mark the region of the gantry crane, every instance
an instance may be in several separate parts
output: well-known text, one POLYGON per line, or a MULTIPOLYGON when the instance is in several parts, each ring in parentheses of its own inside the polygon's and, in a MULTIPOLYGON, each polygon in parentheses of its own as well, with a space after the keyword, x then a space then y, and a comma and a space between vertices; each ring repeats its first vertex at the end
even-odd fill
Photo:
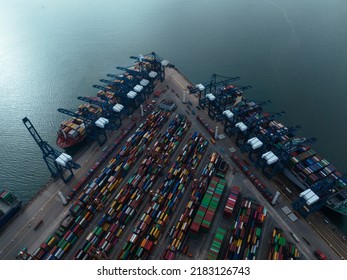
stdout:
POLYGON ((130 92, 126 93, 121 92, 113 89, 98 85, 93 85, 94 88, 105 91, 106 92, 111 92, 116 95, 119 99, 121 104, 123 104, 128 114, 132 114, 139 106, 139 101, 136 101, 135 96, 136 98, 137 94, 133 92, 131 94, 130 92))
POLYGON ((269 100, 257 103, 253 102, 246 103, 245 105, 237 106, 230 108, 230 110, 233 115, 234 116, 230 118, 225 115, 224 120, 224 131, 228 136, 232 136, 233 135, 238 131, 238 127, 235 127, 236 124, 243 121, 245 118, 251 114, 260 113, 262 112, 262 106, 270 103, 270 101, 269 100))
POLYGON ((116 79, 112 81, 113 80, 100 79, 99 81, 106 84, 108 86, 112 87, 113 89, 123 93, 129 92, 127 91, 131 90, 131 86, 129 86, 130 81, 128 83, 126 79, 122 80, 116 79))
POLYGON ((328 175, 327 177, 317 182, 304 191, 300 194, 299 198, 292 203, 293 208, 301 214, 305 218, 310 214, 321 209, 325 204, 331 205, 333 208, 337 207, 337 208, 341 205, 345 208, 346 200, 344 194, 342 197, 341 202, 336 202, 330 201, 345 193, 346 195, 346 189, 347 183, 346 176, 332 176, 328 175))
POLYGON ((26 117, 22 119, 25 126, 28 130, 41 150, 43 154, 43 158, 47 166, 53 177, 59 177, 66 183, 73 177, 74 173, 73 174, 73 169, 79 169, 80 165, 74 162, 70 156, 55 149, 45 141, 41 138, 37 131, 29 119, 26 117), (70 174, 66 179, 64 176, 64 170, 69 170, 70 174))
POLYGON ((161 59, 155 52, 151 52, 151 53, 143 55, 135 56, 130 56, 131 59, 135 59, 140 65, 141 67, 141 62, 147 62, 151 64, 153 68, 152 71, 154 71, 158 73, 158 77, 160 78, 161 82, 165 80, 165 66, 169 66, 170 65, 168 61, 161 59))
POLYGON ((118 90, 118 92, 126 93, 132 91, 136 92, 137 94, 138 95, 134 98, 137 100, 138 98, 140 103, 144 102, 146 98, 147 90, 144 86, 139 85, 135 80, 133 81, 124 81, 126 82, 116 80, 114 81, 104 79, 100 79, 100 82, 104 83, 111 87, 113 89, 118 90))
POLYGON ((242 122, 247 128, 246 130, 242 130, 239 126, 238 129, 235 142, 238 147, 241 147, 245 145, 247 140, 251 137, 251 135, 257 136, 259 134, 254 130, 259 130, 262 126, 265 123, 269 123, 274 120, 275 120, 276 117, 282 116, 286 112, 282 111, 273 114, 269 116, 265 116, 262 114, 254 114, 247 118, 242 122))
POLYGON ((101 146, 106 142, 107 138, 104 127, 99 126, 97 122, 101 119, 96 119, 96 117, 91 115, 83 116, 69 110, 61 108, 60 107, 57 111, 64 114, 80 119, 84 122, 86 131, 88 137, 93 140, 97 140, 97 141, 100 147, 101 146))
POLYGON ((220 88, 220 90, 213 93, 205 95, 206 101, 202 103, 208 104, 208 114, 213 120, 216 116, 218 121, 223 118, 223 113, 227 108, 229 109, 235 106, 243 100, 242 94, 244 90, 250 89, 252 86, 236 87, 233 85, 231 89, 230 86, 231 85, 220 88))
MULTIPOLYGON (((140 85, 144 89, 139 92, 144 95, 143 100, 145 100, 152 92, 154 88, 154 85, 152 80, 150 79, 148 80, 138 76, 131 76, 131 79, 129 79, 129 75, 117 74, 119 75, 111 74, 107 74, 106 76, 114 79, 114 81, 118 81, 120 76, 123 77, 122 81, 125 81, 125 85, 127 85, 127 91, 132 90, 137 91, 136 86, 140 85)), ((106 80, 107 81, 106 83, 110 81, 106 80)))
POLYGON ((138 70, 132 69, 129 67, 127 67, 117 66, 116 69, 123 71, 133 76, 143 78, 147 78, 149 73, 148 74, 147 70, 143 69, 142 68, 138 70))
POLYGON ((113 109, 114 107, 106 101, 104 100, 98 100, 92 97, 84 97, 80 96, 76 98, 78 99, 85 102, 96 105, 102 108, 102 116, 106 118, 110 121, 110 129, 118 129, 122 124, 122 116, 121 112, 122 110, 113 109))
MULTIPOLYGON (((136 90, 136 85, 139 85, 143 87, 143 88, 144 89, 139 92, 143 95, 142 98, 144 100, 153 92, 154 86, 153 82, 151 79, 147 80, 148 79, 143 79, 140 77, 133 77, 133 79, 124 78, 129 76, 125 75, 119 74, 118 75, 112 74, 107 74, 106 76, 114 79, 115 81, 122 77, 121 81, 122 80, 124 80, 127 86, 126 90, 136 90)), ((106 83, 110 81, 106 80, 105 79, 106 83)), ((100 80, 100 81, 105 82, 101 80, 100 80)))
MULTIPOLYGON (((198 90, 196 89, 190 89, 190 93, 194 93, 198 92, 199 100, 199 106, 203 108, 208 104, 209 104, 209 112, 214 108, 218 110, 223 110, 220 107, 226 106, 225 101, 227 100, 222 100, 222 96, 218 97, 223 89, 233 87, 229 84, 240 79, 239 77, 228 77, 220 75, 214 73, 208 81, 202 84, 202 90, 198 89, 201 88, 197 85, 198 90), (208 94, 213 94, 216 99, 212 100, 217 104, 210 105, 209 101, 207 98, 208 94), (220 106, 218 105, 221 104, 220 106)), ((228 91, 228 95, 232 94, 228 91)), ((209 113, 209 115, 212 114, 213 113, 209 113)), ((227 92, 224 93, 227 94, 227 92)))
POLYGON ((254 137, 250 137, 247 141, 247 143, 240 147, 241 152, 249 152, 248 156, 250 160, 254 162, 258 160, 259 155, 265 153, 265 151, 274 150, 275 153, 281 155, 285 152, 283 150, 279 152, 278 149, 274 149, 275 145, 280 142, 284 145, 288 146, 288 142, 292 142, 292 139, 296 139, 294 133, 294 132, 302 127, 299 126, 293 126, 295 127, 285 128, 282 132, 282 130, 276 133, 269 132, 264 134, 260 134, 258 130, 253 132, 254 137), (288 141, 281 141, 281 137, 289 137, 288 141), (261 144, 255 144, 260 141, 261 144), (256 155, 256 158, 253 156, 256 155))
MULTIPOLYGON (((256 162, 256 166, 260 167, 263 173, 267 178, 271 179, 275 175, 280 172, 282 172, 287 165, 290 158, 290 152, 282 147, 283 148, 272 149, 276 140, 276 133, 273 133, 273 138, 264 143, 268 143, 271 145, 264 145, 264 147, 269 147, 269 149, 260 149, 259 156, 256 162)), ((307 139, 302 137, 302 141, 297 141, 296 149, 305 145, 309 145, 315 142, 317 138, 311 138, 307 139)))

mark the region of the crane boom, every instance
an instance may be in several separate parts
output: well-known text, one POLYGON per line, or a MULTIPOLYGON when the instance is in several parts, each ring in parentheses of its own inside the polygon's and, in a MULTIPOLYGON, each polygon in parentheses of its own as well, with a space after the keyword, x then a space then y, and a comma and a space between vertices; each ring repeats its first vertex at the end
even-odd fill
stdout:
POLYGON ((43 158, 45 162, 53 177, 60 177, 64 182, 68 182, 74 175, 72 169, 78 169, 81 167, 78 163, 74 162, 70 156, 64 153, 62 153, 57 150, 41 138, 41 137, 29 119, 26 117, 22 119, 23 123, 41 150, 43 154, 43 158), (71 174, 66 179, 64 176, 64 169, 68 170, 71 174))

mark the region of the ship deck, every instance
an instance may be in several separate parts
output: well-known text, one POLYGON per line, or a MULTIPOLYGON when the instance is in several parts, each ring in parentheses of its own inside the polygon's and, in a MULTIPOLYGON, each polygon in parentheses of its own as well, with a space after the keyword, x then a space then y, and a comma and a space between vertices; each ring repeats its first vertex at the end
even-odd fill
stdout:
POLYGON ((11 208, 11 206, 1 201, 0 202, 0 211, 4 213, 7 213, 11 208))

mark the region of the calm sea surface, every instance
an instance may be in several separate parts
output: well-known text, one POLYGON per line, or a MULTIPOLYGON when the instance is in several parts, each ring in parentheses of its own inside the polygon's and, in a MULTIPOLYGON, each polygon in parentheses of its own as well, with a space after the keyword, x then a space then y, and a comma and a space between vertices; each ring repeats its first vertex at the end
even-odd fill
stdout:
MULTIPOLYGON (((194 83, 207 81, 212 73, 241 77, 240 85, 250 85, 254 87, 245 94, 255 100, 272 100, 267 109, 271 112, 284 111, 288 113, 279 120, 290 126, 299 124, 303 127, 298 134, 319 139, 313 147, 336 166, 341 172, 346 173, 347 105, 347 0, 218 0, 214 1, 158 0, 103 0, 99 1, 83 0, 0 0, 0 186, 4 186, 14 192, 24 201, 29 201, 48 179, 49 174, 43 162, 41 153, 22 123, 21 119, 25 116, 29 117, 45 140, 54 145, 58 126, 65 117, 55 110, 60 107, 72 109, 81 103, 75 98, 80 95, 95 95, 97 91, 90 86, 109 73, 117 73, 115 66, 129 66, 132 62, 128 56, 154 51, 172 62, 194 83)), ((347 218, 331 216, 347 233, 347 218)))

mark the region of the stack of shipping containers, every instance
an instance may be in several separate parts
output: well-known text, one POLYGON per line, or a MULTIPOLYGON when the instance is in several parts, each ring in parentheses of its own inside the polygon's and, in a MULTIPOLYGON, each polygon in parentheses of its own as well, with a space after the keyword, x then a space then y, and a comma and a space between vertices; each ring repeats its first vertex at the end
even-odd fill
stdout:
MULTIPOLYGON (((83 191, 70 207, 70 214, 75 217, 75 221, 59 242, 52 250, 42 255, 42 258, 53 259, 61 259, 66 252, 69 251, 76 241, 82 234, 93 218, 99 206, 105 203, 118 184, 123 180, 130 168, 140 156, 143 151, 144 145, 152 140, 156 132, 167 120, 169 114, 158 111, 152 113, 146 120, 127 141, 125 145, 119 150, 115 157, 111 159, 108 165, 103 169, 98 177, 84 187, 83 191)), ((99 234, 100 229, 96 230, 99 234)), ((37 258, 34 254, 33 258, 37 258)), ((96 240, 97 238, 92 239, 96 240)))
POLYGON ((210 248, 207 254, 207 259, 210 260, 215 260, 220 259, 219 256, 220 252, 226 232, 225 230, 219 227, 218 227, 210 248))
POLYGON ((171 168, 163 183, 155 193, 150 204, 145 210, 145 214, 151 216, 151 222, 147 230, 143 231, 138 228, 135 228, 128 238, 127 241, 118 257, 120 259, 147 259, 151 252, 147 252, 144 254, 139 254, 139 244, 147 240, 157 242, 166 226, 169 218, 175 210, 193 174, 193 170, 195 170, 199 164, 203 154, 206 150, 208 143, 203 137, 196 132, 191 137, 188 142, 184 147, 182 152, 177 158, 171 168))
MULTIPOLYGON (((182 251, 182 247, 187 236, 188 229, 192 223, 194 215, 198 208, 204 195, 208 184, 215 172, 216 168, 220 161, 220 156, 214 153, 210 157, 210 161, 206 165, 202 172, 201 177, 200 175, 199 180, 195 179, 193 183, 192 191, 188 202, 185 208, 178 221, 169 232, 169 236, 171 237, 171 241, 167 247, 164 251, 162 258, 165 259, 174 259, 178 251, 182 251)), ((184 246, 183 252, 184 254, 188 250, 188 246, 184 246)))
POLYGON ((231 236, 229 241, 228 250, 225 259, 232 259, 236 260, 241 259, 255 259, 257 250, 260 244, 260 240, 262 231, 262 227, 266 217, 267 211, 263 206, 257 204, 246 199, 243 199, 239 210, 236 219, 232 222, 231 231, 231 236))
MULTIPOLYGON (((91 247, 90 243, 99 248, 105 253, 109 255, 118 241, 126 225, 135 214, 138 206, 143 202, 153 185, 162 169, 168 164, 170 157, 179 143, 181 139, 189 129, 191 123, 187 123, 184 117, 180 116, 176 116, 170 123, 167 131, 161 135, 159 139, 154 145, 151 151, 146 150, 147 158, 143 159, 136 173, 130 177, 127 183, 119 190, 114 199, 94 230, 91 234, 87 236, 85 244, 76 255, 76 259, 85 258, 90 258, 89 250, 91 247), (95 236, 95 230, 102 228, 104 229, 99 235, 95 236), (83 250, 84 254, 79 253, 83 250)), ((148 217, 141 217, 138 227, 142 229, 148 225, 148 217)), ((147 249, 149 248, 148 244, 145 244, 147 249)))
POLYGON ((279 228, 274 228, 272 232, 268 257, 269 260, 290 260, 297 259, 301 256, 300 255, 296 246, 292 243, 287 241, 283 234, 283 231, 279 228))

